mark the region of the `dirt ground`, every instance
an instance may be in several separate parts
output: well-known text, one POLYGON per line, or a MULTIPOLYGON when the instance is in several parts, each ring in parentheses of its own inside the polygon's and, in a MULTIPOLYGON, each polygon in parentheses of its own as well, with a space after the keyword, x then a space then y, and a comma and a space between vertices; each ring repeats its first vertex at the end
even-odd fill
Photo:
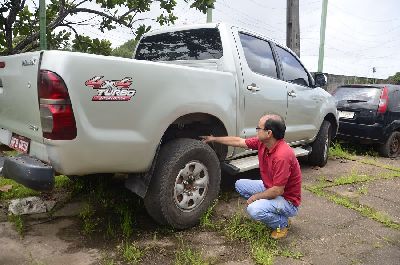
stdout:
MULTIPOLYGON (((278 247, 288 249, 293 253, 301 253, 300 257, 296 258, 276 255, 272 264, 400 264, 400 230, 398 225, 400 221, 400 178, 395 177, 400 175, 400 171, 392 170, 387 166, 400 168, 400 160, 374 158, 376 166, 363 162, 366 158, 358 157, 356 161, 331 158, 325 168, 315 168, 302 163, 303 183, 303 192, 302 205, 298 215, 292 219, 292 224, 287 238, 278 242, 278 247), (394 177, 329 187, 324 190, 329 193, 348 198, 387 216, 398 227, 390 227, 367 216, 362 215, 359 211, 342 206, 324 197, 311 192, 309 188, 318 184, 322 179, 329 183, 342 176, 351 174, 364 175, 380 177, 390 174, 394 177)), ((89 236, 84 236, 78 215, 83 206, 83 202, 74 199, 54 214, 52 219, 28 217, 23 238, 6 218, 6 209, 4 205, 0 215, 0 264, 6 265, 17 264, 73 264, 78 265, 101 264, 129 264, 117 258, 122 243, 121 239, 108 239, 102 234, 97 233, 89 236)), ((158 227, 143 210, 138 216, 134 229, 134 234, 130 239, 145 253, 139 264, 173 264, 176 250, 182 246, 188 247, 201 253, 202 257, 212 264, 255 264, 248 242, 244 241, 230 240, 220 231, 199 226, 185 231, 173 231, 158 227)), ((257 178, 258 171, 254 170, 235 177, 224 175, 221 194, 224 194, 224 199, 219 201, 214 211, 213 220, 223 222, 238 212, 244 212, 245 202, 234 191, 234 181, 239 178, 257 178)))

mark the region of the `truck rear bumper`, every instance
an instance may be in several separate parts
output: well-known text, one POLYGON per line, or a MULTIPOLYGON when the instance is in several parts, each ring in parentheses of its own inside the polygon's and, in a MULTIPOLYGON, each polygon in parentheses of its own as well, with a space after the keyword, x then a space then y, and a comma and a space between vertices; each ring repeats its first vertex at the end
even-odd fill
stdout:
POLYGON ((0 166, 0 173, 6 178, 12 179, 21 184, 29 188, 40 191, 46 191, 51 190, 54 186, 54 171, 52 167, 35 158, 25 155, 13 157, 6 157, 4 160, 4 164, 0 166))

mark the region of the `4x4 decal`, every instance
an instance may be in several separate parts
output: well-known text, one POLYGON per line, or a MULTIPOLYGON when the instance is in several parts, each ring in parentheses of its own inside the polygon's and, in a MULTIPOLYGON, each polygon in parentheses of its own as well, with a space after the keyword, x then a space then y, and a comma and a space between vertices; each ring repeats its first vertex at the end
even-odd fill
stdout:
POLYGON ((93 96, 92 101, 128 101, 136 94, 136 90, 130 87, 132 83, 132 77, 126 77, 120 80, 102 80, 103 76, 94 76, 94 77, 86 81, 85 84, 87 86, 97 90, 97 95, 93 96))

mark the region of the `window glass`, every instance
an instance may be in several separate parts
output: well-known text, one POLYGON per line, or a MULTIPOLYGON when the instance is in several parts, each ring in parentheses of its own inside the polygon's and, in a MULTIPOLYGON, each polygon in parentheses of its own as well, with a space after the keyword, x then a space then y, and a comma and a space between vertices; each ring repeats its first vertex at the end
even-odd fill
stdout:
POLYGON ((297 59, 297 58, 292 55, 292 54, 280 47, 277 47, 277 50, 282 63, 284 79, 286 81, 292 82, 301 85, 305 86, 309 86, 309 78, 307 73, 304 68, 297 59))
POLYGON ((248 66, 254 72, 272 77, 277 78, 277 72, 275 63, 270 45, 267 41, 262 40, 255 37, 251 36, 241 33, 239 33, 240 38, 248 66))
POLYGON ((335 98, 336 104, 341 105, 347 103, 361 103, 365 105, 367 104, 372 105, 378 105, 380 97, 381 92, 381 88, 367 87, 346 87, 342 86, 337 88, 332 94, 335 98))
POLYGON ((197 29, 180 31, 163 33, 143 38, 140 42, 136 52, 135 59, 141 60, 158 61, 190 60, 220 59, 223 54, 222 43, 218 29, 214 28, 205 28, 201 29, 197 29))

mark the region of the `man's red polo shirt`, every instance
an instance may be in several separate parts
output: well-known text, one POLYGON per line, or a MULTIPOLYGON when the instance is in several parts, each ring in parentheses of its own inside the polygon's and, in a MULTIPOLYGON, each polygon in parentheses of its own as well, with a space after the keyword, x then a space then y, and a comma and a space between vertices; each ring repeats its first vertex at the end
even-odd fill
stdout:
POLYGON ((246 145, 251 149, 258 150, 259 166, 262 180, 266 189, 276 186, 285 186, 284 190, 283 197, 294 205, 299 206, 301 202, 301 181, 302 179, 300 167, 296 157, 292 149, 284 140, 279 140, 270 151, 257 137, 252 138, 246 139, 246 145))

